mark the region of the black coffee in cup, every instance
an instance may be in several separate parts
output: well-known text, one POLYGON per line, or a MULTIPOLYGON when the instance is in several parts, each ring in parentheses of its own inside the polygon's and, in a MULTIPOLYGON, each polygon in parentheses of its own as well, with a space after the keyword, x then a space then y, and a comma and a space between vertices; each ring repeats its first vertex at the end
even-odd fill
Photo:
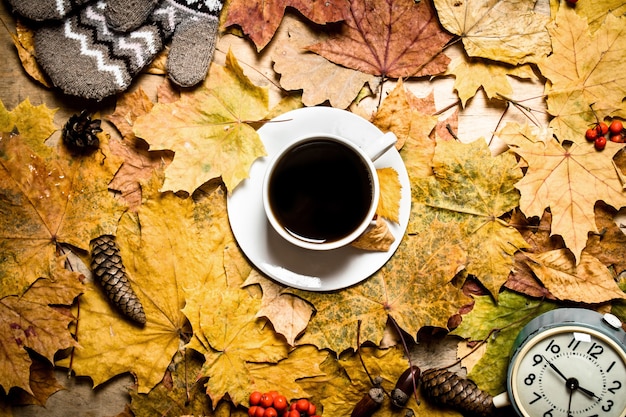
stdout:
POLYGON ((303 143, 299 143, 289 150, 277 161, 270 179, 268 191, 269 203, 273 214, 281 225, 291 234, 301 239, 316 242, 330 242, 339 240, 353 232, 365 219, 372 203, 373 195, 372 179, 368 166, 354 150, 343 144, 329 138, 317 137, 303 143))

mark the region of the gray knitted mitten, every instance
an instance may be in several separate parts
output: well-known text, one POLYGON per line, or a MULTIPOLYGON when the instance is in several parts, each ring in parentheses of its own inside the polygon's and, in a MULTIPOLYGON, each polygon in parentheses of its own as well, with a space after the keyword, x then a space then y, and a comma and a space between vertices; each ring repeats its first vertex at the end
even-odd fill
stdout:
POLYGON ((107 5, 105 10, 105 14, 109 27, 117 31, 125 32, 136 29, 146 21, 157 4, 159 0, 107 0, 107 5))
POLYGON ((102 0, 83 8, 79 13, 70 15, 60 22, 43 26, 35 31, 35 51, 38 62, 54 84, 67 94, 86 98, 99 100, 127 89, 130 85, 134 76, 153 60, 163 47, 162 37, 158 27, 148 24, 128 33, 115 32, 108 27, 104 14, 106 3, 102 0))
POLYGON ((161 27, 166 37, 173 35, 167 62, 168 75, 173 82, 183 87, 191 87, 204 80, 213 57, 219 26, 219 17, 223 4, 223 0, 162 0, 152 13, 150 20, 161 27))
MULTIPOLYGON (((38 28, 35 33, 35 49, 37 60, 54 84, 68 94, 80 97, 99 100, 127 89, 136 75, 158 54, 167 40, 173 38, 167 64, 168 76, 177 84, 184 87, 190 87, 204 80, 214 52, 222 4, 221 0, 160 0, 144 24, 136 29, 126 32, 112 29, 108 22, 109 0, 89 4, 78 12, 68 16, 63 20, 38 28)), ((129 7, 140 2, 127 0, 129 13, 119 21, 126 23, 132 20, 126 17, 138 15, 129 7)), ((112 0, 117 4, 124 0, 112 0)))
POLYGON ((54 20, 59 20, 63 18, 75 9, 92 0, 8 0, 14 11, 22 16, 35 21, 54 20))

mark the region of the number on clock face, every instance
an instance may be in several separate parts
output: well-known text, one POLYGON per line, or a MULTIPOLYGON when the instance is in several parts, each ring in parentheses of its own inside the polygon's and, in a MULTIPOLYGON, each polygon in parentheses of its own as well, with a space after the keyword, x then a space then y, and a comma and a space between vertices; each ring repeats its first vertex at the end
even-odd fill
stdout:
POLYGON ((516 406, 526 417, 626 417, 626 358, 623 352, 613 340, 592 329, 569 326, 563 326, 543 331, 528 340, 515 357, 510 381, 516 406))

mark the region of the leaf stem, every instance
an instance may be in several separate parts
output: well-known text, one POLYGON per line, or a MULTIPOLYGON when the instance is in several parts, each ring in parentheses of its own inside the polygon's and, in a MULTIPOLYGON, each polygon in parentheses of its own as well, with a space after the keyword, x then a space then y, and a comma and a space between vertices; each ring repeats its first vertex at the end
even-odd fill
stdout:
MULTIPOLYGON (((408 347, 403 335, 401 329, 395 320, 392 316, 388 315, 389 320, 393 325, 401 340, 409 364, 409 368, 412 369, 414 365, 413 365, 408 347)), ((418 406, 422 403, 421 402, 417 394, 417 381, 416 383, 413 373, 412 376, 413 393, 414 397, 418 406)))

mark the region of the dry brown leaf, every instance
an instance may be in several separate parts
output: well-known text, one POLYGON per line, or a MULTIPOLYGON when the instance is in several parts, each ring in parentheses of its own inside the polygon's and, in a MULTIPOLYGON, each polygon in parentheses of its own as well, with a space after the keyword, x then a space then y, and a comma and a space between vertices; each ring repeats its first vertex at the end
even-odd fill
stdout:
POLYGON ((396 78, 432 75, 444 72, 450 60, 443 52, 444 46, 453 36, 442 30, 431 0, 416 2, 412 0, 351 0, 349 12, 345 14, 340 33, 327 40, 311 45, 309 49, 338 64, 370 74, 396 78))
POLYGON ((170 164, 174 156, 173 152, 167 150, 155 151, 150 151, 148 145, 142 140, 136 137, 132 130, 136 119, 150 112, 154 106, 143 89, 139 88, 133 92, 122 95, 117 101, 115 111, 108 118, 123 136, 123 141, 111 140, 110 145, 112 153, 122 158, 124 162, 109 185, 110 189, 119 191, 131 210, 135 210, 140 206, 142 199, 141 182, 150 179, 156 169, 163 169, 170 164))
POLYGON ((278 43, 273 51, 274 70, 281 75, 280 84, 285 90, 303 90, 302 101, 305 106, 312 106, 329 101, 332 106, 338 108, 347 108, 353 101, 365 84, 369 84, 371 90, 375 90, 379 84, 380 78, 337 65, 316 54, 305 50, 307 46, 328 36, 312 29, 294 17, 286 16, 283 24, 288 35, 278 43))
POLYGON ((241 27, 245 34, 249 36, 259 50, 263 49, 271 40, 280 24, 287 7, 293 7, 308 19, 318 24, 338 21, 342 19, 348 6, 348 0, 329 0, 321 1, 299 0, 275 0, 259 1, 239 0, 230 0, 226 11, 227 15, 225 21, 225 26, 237 25, 241 27))
POLYGON ((395 240, 395 238, 389 230, 388 224, 381 216, 377 216, 375 225, 369 228, 365 233, 358 237, 355 241, 351 243, 352 246, 363 250, 378 251, 387 252, 395 240))
POLYGON ((242 285, 243 288, 254 284, 260 285, 262 289, 262 304, 255 317, 265 317, 271 321, 275 331, 283 335, 291 346, 295 345, 295 340, 305 329, 314 311, 311 305, 300 298, 288 293, 283 292, 285 287, 278 284, 266 278, 255 270, 252 270, 246 281, 242 285))
POLYGON ((558 299, 592 304, 605 302, 616 299, 626 299, 626 294, 618 286, 609 270, 599 261, 595 257, 583 252, 580 261, 577 266, 574 258, 567 249, 559 249, 538 254, 527 254, 528 259, 527 263, 533 271, 551 293, 558 299))
POLYGON ((33 31, 18 20, 16 23, 16 34, 10 33, 18 53, 19 58, 26 73, 39 83, 48 88, 52 88, 52 85, 45 74, 41 69, 36 60, 33 31))

